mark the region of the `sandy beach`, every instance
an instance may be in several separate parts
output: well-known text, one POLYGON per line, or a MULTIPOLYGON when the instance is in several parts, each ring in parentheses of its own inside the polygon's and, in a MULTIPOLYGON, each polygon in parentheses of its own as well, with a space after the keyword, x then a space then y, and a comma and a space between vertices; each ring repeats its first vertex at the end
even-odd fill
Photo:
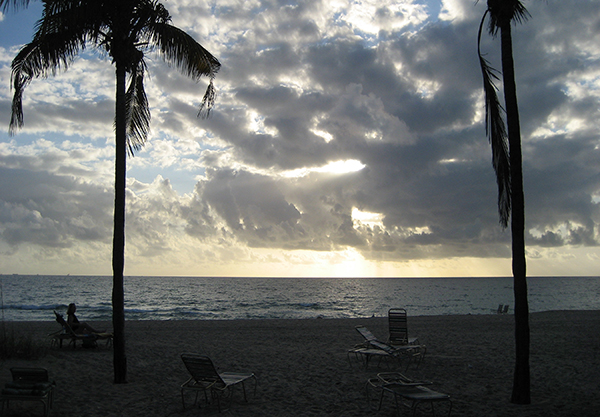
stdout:
MULTIPOLYGON (((184 352, 201 353, 210 356, 221 371, 251 371, 258 377, 257 395, 244 402, 240 390, 236 391, 230 409, 220 414, 227 416, 392 416, 396 409, 389 397, 381 411, 370 411, 365 394, 365 383, 368 378, 389 370, 385 364, 378 367, 373 364, 367 369, 358 362, 348 360, 347 350, 363 340, 354 327, 360 324, 367 326, 379 339, 387 339, 387 318, 349 319, 194 321, 139 321, 126 323, 128 372, 128 384, 113 384, 113 350, 102 345, 95 349, 52 348, 45 357, 35 360, 8 360, 1 365, 0 383, 9 382, 11 366, 37 366, 46 368, 57 385, 51 416, 95 417, 114 416, 194 416, 219 415, 213 406, 194 407, 190 396, 185 411, 182 406, 180 386, 189 376, 179 356, 184 352)), ((562 416, 595 417, 600 415, 598 388, 600 384, 600 311, 555 311, 531 314, 531 361, 532 405, 520 406, 510 404, 514 358, 513 315, 485 315, 409 317, 409 333, 427 346, 427 354, 419 369, 400 370, 412 378, 434 381, 433 389, 450 395, 453 402, 452 416, 494 416, 545 417, 562 416)), ((33 337, 46 338, 47 334, 58 329, 57 322, 49 321, 8 323, 8 329, 18 326, 30 332, 33 337)), ((6 416, 42 415, 42 404, 13 402, 6 416)), ((96 323, 100 326, 110 327, 110 323, 96 323)), ((402 409, 400 415, 408 415, 408 410, 402 409)))

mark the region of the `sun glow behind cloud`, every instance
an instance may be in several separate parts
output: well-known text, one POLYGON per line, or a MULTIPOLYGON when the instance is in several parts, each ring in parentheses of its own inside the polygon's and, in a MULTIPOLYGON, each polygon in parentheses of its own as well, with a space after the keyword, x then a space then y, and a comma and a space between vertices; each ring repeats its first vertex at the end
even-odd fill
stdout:
MULTIPOLYGON (((481 77, 473 44, 485 3, 456 0, 410 0, 393 4, 375 0, 318 2, 300 1, 278 6, 260 0, 245 2, 229 0, 203 4, 187 0, 170 0, 164 4, 173 15, 173 24, 186 30, 224 63, 214 82, 219 94, 214 112, 208 120, 195 117, 207 80, 196 84, 152 54, 148 61, 147 93, 152 109, 151 137, 145 148, 128 161, 127 273, 134 274, 321 276, 459 276, 510 274, 510 238, 497 223, 495 182, 485 130, 481 77)), ((110 273, 110 256, 114 170, 114 71, 110 61, 88 49, 65 73, 32 82, 25 93, 25 129, 14 137, 0 136, 0 251, 0 269, 11 272, 110 273)), ((514 29, 514 42, 523 135, 530 273, 590 274, 596 272, 600 189, 598 182, 599 50, 594 31, 600 14, 597 0, 572 6, 564 2, 529 2, 532 19, 514 29)), ((9 43, 23 13, 19 12, 0 21, 0 105, 10 110, 10 63, 23 41, 9 43)), ((491 60, 499 61, 497 40, 485 38, 484 44, 491 60)), ((40 2, 32 2, 26 13, 39 13, 40 2)))
POLYGON ((370 212, 362 211, 355 207, 352 210, 352 219, 360 224, 367 225, 371 227, 378 226, 383 228, 383 214, 379 213, 374 213, 370 212))
POLYGON ((293 178, 297 178, 304 177, 313 172, 318 173, 342 175, 345 174, 360 171, 366 166, 357 160, 341 160, 337 161, 333 161, 324 166, 318 167, 297 169, 288 171, 282 173, 282 177, 293 178))

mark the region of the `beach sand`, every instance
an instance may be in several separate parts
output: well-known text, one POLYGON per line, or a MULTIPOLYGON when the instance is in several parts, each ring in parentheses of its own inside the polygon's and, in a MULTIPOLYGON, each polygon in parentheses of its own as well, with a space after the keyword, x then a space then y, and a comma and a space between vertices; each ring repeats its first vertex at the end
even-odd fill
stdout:
MULTIPOLYGON (((189 396, 186 410, 182 406, 180 386, 189 376, 179 356, 183 351, 209 355, 221 371, 251 371, 258 377, 257 395, 244 402, 241 390, 236 390, 230 409, 219 414, 225 416, 390 416, 396 412, 390 397, 379 411, 371 411, 366 399, 365 383, 368 378, 389 370, 386 365, 365 367, 358 362, 348 360, 347 350, 363 340, 354 327, 360 324, 367 326, 379 339, 387 339, 387 318, 359 319, 247 320, 219 321, 140 321, 126 323, 128 374, 128 384, 113 384, 113 350, 102 345, 95 349, 52 348, 45 357, 35 360, 9 360, 4 362, 0 371, 0 384, 10 380, 9 367, 16 366, 46 367, 57 385, 51 416, 95 417, 114 416, 196 416, 219 415, 215 406, 192 407, 193 397, 189 396)), ((545 417, 562 416, 595 417, 600 415, 600 311, 554 311, 531 314, 531 367, 532 405, 510 405, 514 360, 514 317, 510 315, 482 315, 409 317, 409 334, 427 346, 427 355, 419 368, 399 369, 412 378, 433 381, 432 389, 449 394, 453 402, 452 415, 473 417, 494 416, 545 417)), ((49 318, 48 322, 8 323, 7 328, 27 329, 34 337, 43 338, 59 326, 49 318)), ((6 416, 42 415, 42 404, 12 402, 6 416)), ((110 323, 96 323, 101 327, 110 327, 110 323)), ((408 409, 401 409, 401 415, 409 415, 408 409)))

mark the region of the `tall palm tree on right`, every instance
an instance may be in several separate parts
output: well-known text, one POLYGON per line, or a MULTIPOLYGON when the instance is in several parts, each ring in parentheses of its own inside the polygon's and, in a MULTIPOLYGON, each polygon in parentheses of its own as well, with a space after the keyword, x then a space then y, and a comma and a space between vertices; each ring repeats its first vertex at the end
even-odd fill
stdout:
POLYGON ((512 243, 512 266, 514 281, 514 302, 516 361, 511 402, 517 404, 530 404, 530 369, 529 364, 530 336, 524 235, 525 231, 525 209, 523 183, 520 125, 516 89, 512 43, 511 24, 526 21, 530 15, 520 0, 487 0, 487 7, 480 24, 478 36, 478 53, 483 75, 486 110, 486 131, 491 143, 493 164, 496 174, 498 189, 498 205, 500 222, 506 229, 510 218, 512 243), (494 37, 500 32, 501 46, 502 78, 505 102, 506 124, 505 128, 502 108, 497 95, 495 80, 500 80, 496 72, 481 53, 481 35, 486 18, 488 18, 488 33, 494 37))

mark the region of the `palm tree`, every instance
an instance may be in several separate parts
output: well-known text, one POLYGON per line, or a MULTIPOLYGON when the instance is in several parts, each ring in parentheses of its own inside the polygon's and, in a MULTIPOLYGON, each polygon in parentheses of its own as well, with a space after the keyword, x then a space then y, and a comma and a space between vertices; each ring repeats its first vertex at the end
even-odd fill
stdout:
POLYGON ((511 220, 512 252, 512 265, 514 281, 516 361, 511 402, 518 404, 530 404, 530 374, 529 359, 530 339, 529 314, 527 289, 524 231, 525 223, 525 209, 523 183, 520 127, 513 58, 511 24, 524 21, 530 16, 520 0, 488 0, 486 9, 479 28, 478 41, 478 52, 483 75, 486 104, 486 132, 490 139, 499 192, 498 202, 500 221, 503 227, 507 227, 509 215, 511 220), (502 118, 502 110, 497 96, 494 81, 499 78, 482 55, 480 46, 483 24, 489 14, 488 32, 495 37, 500 30, 501 41, 502 83, 503 81, 507 129, 502 118))
POLYGON ((26 7, 28 6, 30 1, 28 0, 0 0, 0 7, 3 11, 7 11, 11 6, 16 10, 20 7, 26 7))
MULTIPOLYGON (((115 383, 127 383, 124 329, 124 294, 123 287, 125 224, 126 158, 143 147, 147 138, 150 120, 149 107, 144 88, 144 76, 146 71, 145 52, 156 51, 186 75, 195 80, 207 75, 210 81, 202 101, 199 114, 205 110, 207 116, 214 103, 215 95, 213 80, 220 66, 220 62, 190 36, 170 23, 170 15, 163 5, 156 0, 43 0, 43 14, 37 25, 33 40, 22 48, 12 63, 12 80, 14 91, 9 131, 13 135, 23 124, 22 97, 25 87, 35 78, 51 74, 60 69, 66 70, 78 54, 89 45, 109 55, 116 68, 116 107, 114 124, 116 145, 114 224, 112 265, 113 275, 114 377, 115 383)), ((15 7, 28 4, 28 0, 0 0, 0 6, 7 7, 10 3, 15 7)))

